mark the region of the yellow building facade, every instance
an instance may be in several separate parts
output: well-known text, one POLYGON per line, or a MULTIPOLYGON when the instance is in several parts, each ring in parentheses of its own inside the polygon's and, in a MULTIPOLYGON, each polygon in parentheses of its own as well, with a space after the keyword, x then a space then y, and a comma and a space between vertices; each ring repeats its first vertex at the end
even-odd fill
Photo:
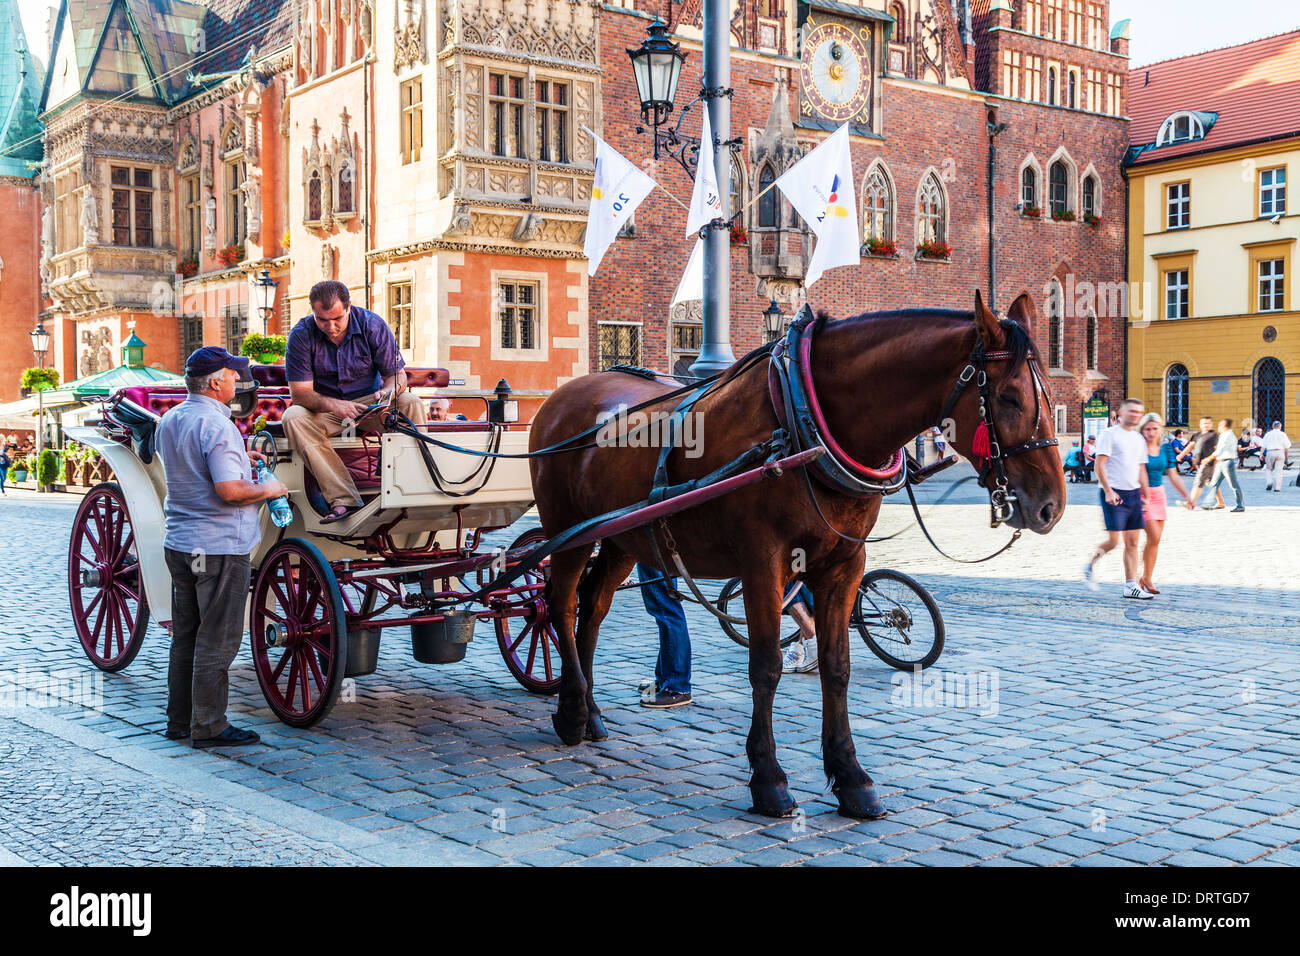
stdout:
POLYGON ((1233 419, 1238 428, 1245 419, 1266 429, 1273 420, 1300 422, 1300 299, 1293 293, 1300 208, 1286 193, 1294 175, 1300 175, 1300 122, 1259 107, 1252 97, 1266 90, 1282 59, 1300 55, 1300 32, 1135 70, 1129 80, 1134 99, 1153 98, 1140 127, 1135 119, 1129 165, 1129 272, 1128 391, 1164 415, 1169 426, 1194 425, 1201 416, 1233 419), (1218 91, 1197 90, 1193 80, 1210 74, 1227 86, 1218 91), (1244 74, 1221 69, 1232 55, 1253 61, 1244 74))

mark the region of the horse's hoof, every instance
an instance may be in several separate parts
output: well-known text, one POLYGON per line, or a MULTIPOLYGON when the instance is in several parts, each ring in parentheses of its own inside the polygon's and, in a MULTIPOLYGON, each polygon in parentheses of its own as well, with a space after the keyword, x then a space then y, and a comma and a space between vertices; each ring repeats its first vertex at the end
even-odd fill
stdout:
POLYGON ((839 815, 852 819, 867 820, 877 820, 887 815, 887 811, 877 797, 873 786, 868 785, 840 788, 833 789, 839 803, 838 810, 839 815))
POLYGON ((786 818, 794 815, 797 805, 789 794, 786 783, 749 784, 754 803, 749 812, 773 818, 786 818))
POLYGON ((582 723, 574 724, 563 721, 558 713, 552 716, 553 727, 561 740, 566 746, 573 746, 581 743, 584 737, 584 727, 582 723))
POLYGON ((584 735, 584 739, 594 742, 606 740, 609 736, 604 725, 599 713, 594 712, 589 715, 584 735))

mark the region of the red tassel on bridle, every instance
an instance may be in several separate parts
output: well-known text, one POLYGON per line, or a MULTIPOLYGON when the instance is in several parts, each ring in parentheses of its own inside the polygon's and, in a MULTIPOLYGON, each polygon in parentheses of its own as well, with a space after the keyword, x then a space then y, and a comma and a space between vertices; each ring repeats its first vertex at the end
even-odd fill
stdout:
POLYGON ((986 422, 981 421, 978 426, 974 434, 972 442, 972 455, 977 458, 984 460, 989 459, 991 452, 991 446, 986 422))

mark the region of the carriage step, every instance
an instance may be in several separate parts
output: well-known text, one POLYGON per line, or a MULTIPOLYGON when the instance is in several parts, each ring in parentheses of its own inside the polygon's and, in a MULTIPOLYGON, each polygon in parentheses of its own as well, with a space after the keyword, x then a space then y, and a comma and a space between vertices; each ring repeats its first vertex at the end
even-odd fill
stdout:
POLYGON ((411 574, 420 574, 429 570, 435 569, 438 565, 430 563, 405 566, 383 566, 375 568, 359 570, 351 573, 352 579, 363 579, 381 577, 386 577, 411 574))

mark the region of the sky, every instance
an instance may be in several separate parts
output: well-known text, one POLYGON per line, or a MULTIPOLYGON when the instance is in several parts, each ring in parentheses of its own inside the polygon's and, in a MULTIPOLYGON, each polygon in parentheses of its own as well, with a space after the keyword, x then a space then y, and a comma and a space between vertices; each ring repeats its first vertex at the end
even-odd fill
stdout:
MULTIPOLYGON (((1300 8, 1292 8, 1288 0, 1233 0, 1229 3, 1219 0, 1110 0, 1111 23, 1127 18, 1131 19, 1130 63, 1134 67, 1165 59, 1238 43, 1300 27, 1300 8)), ((47 10, 59 6, 46 0, 18 0, 29 45, 43 63, 48 54, 45 37, 47 10)))

